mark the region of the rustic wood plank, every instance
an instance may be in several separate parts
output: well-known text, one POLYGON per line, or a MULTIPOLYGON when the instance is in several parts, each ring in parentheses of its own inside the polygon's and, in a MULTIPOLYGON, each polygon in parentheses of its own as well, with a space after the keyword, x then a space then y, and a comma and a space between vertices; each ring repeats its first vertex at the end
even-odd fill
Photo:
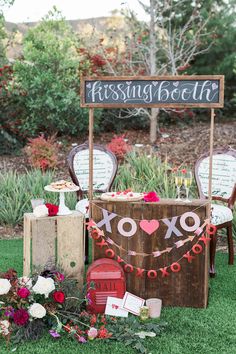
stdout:
POLYGON ((63 270, 68 277, 78 279, 79 285, 83 286, 84 265, 84 217, 81 213, 77 212, 72 212, 74 213, 68 216, 63 216, 57 217, 57 263, 59 267, 63 270))
POLYGON ((31 272, 31 222, 32 214, 28 213, 27 213, 25 214, 24 215, 24 227, 23 246, 23 275, 25 276, 29 276, 31 272))
POLYGON ((56 217, 47 217, 37 218, 32 216, 31 220, 32 234, 32 265, 33 271, 40 271, 45 268, 50 268, 55 265, 55 249, 56 227, 56 217))

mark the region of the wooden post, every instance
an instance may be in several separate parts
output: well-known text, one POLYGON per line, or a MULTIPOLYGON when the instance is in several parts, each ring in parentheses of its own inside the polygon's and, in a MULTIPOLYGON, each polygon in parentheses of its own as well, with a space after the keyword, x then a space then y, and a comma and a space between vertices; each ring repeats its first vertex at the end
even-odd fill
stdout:
POLYGON ((214 123, 214 118, 215 116, 214 109, 211 109, 211 116, 210 135, 210 146, 209 165, 209 173, 208 192, 208 197, 209 201, 207 217, 210 219, 211 208, 212 194, 212 177, 213 159, 213 141, 214 123))
MULTIPOLYGON (((93 198, 93 134, 94 116, 94 110, 95 109, 91 108, 89 110, 89 200, 91 204, 91 202, 93 198)), ((91 219, 91 207, 89 208, 90 212, 89 213, 91 219)))

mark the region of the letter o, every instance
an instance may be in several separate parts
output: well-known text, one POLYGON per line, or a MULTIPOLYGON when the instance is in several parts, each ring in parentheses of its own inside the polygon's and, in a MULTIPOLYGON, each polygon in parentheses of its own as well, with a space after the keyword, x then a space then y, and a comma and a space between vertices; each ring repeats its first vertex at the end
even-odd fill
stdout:
POLYGON ((217 229, 217 227, 216 226, 212 224, 208 224, 206 227, 206 231, 208 235, 214 235, 216 233, 217 229))
POLYGON ((195 213, 191 212, 185 212, 180 218, 180 224, 182 228, 186 231, 190 232, 194 231, 199 228, 200 224, 200 220, 199 216, 195 213), (194 222, 195 222, 193 226, 188 226, 185 221, 187 217, 189 217, 193 218, 194 222))
POLYGON ((130 273, 132 273, 134 269, 132 265, 130 264, 126 264, 124 267, 125 272, 130 273))
POLYGON ((122 236, 129 237, 133 236, 136 233, 137 229, 137 225, 133 219, 129 218, 122 218, 119 222, 117 226, 119 232, 122 236), (123 226, 125 223, 129 223, 131 226, 131 230, 129 231, 125 231, 123 228, 123 226))
POLYGON ((148 278, 151 278, 152 279, 157 277, 157 272, 154 270, 149 270, 147 274, 148 278))
POLYGON ((192 248, 193 253, 196 254, 200 254, 201 253, 203 249, 201 245, 199 244, 195 244, 192 248))
POLYGON ((172 272, 176 273, 180 271, 181 269, 181 265, 179 263, 175 262, 170 266, 172 272))
POLYGON ((115 254, 113 250, 111 249, 106 249, 105 254, 108 258, 114 258, 115 256, 115 254))

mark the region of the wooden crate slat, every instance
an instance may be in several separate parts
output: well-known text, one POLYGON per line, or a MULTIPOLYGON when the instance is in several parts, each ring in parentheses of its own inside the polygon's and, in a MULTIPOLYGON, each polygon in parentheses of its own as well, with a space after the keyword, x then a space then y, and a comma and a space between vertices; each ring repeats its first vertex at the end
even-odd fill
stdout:
POLYGON ((24 214, 24 227, 23 246, 23 275, 25 276, 29 276, 31 272, 31 223, 30 214, 26 213, 28 214, 24 214))
POLYGON ((66 216, 61 216, 57 218, 57 263, 62 269, 68 277, 75 278, 83 285, 84 261, 84 218, 81 213, 74 212, 76 213, 71 214, 69 218, 66 216))

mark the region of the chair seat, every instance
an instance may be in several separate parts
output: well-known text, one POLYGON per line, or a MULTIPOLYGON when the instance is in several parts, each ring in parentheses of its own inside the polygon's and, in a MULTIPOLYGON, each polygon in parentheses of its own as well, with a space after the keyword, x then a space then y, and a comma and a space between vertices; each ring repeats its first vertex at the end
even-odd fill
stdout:
POLYGON ((225 206, 217 204, 212 204, 211 206, 212 208, 211 213, 211 223, 216 226, 222 224, 226 222, 232 221, 233 217, 233 213, 232 213, 231 209, 225 206))

